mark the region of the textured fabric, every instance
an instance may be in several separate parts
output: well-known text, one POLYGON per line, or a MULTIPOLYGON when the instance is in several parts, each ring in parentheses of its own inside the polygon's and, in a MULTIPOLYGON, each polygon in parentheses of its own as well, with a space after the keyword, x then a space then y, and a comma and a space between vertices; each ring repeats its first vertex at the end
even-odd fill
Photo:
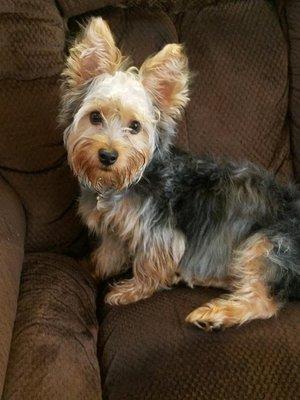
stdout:
MULTIPOLYGON (((198 153, 203 152, 226 155, 236 158, 248 158, 278 172, 279 176, 286 178, 291 175, 288 131, 283 126, 287 101, 286 50, 278 22, 267 2, 252 1, 223 2, 204 8, 208 4, 216 4, 208 1, 200 2, 194 12, 190 2, 186 12, 171 19, 164 6, 161 10, 142 7, 110 8, 101 9, 100 13, 109 21, 121 47, 130 54, 138 66, 150 54, 158 50, 167 42, 185 41, 192 69, 196 73, 192 87, 192 101, 180 126, 178 140, 179 145, 198 153), (251 33, 255 30, 255 38, 251 33)), ((26 242, 26 251, 51 251, 75 254, 82 254, 86 246, 86 239, 76 214, 77 185, 68 168, 62 141, 62 132, 57 127, 56 119, 59 96, 59 74, 63 67, 64 31, 63 21, 53 1, 43 0, 43 6, 36 0, 29 0, 25 2, 10 2, 11 10, 7 1, 1 2, 0 31, 5 40, 1 42, 1 70, 2 78, 0 94, 1 122, 0 169, 8 182, 19 194, 25 207, 28 223, 26 242)), ((181 1, 168 4, 168 8, 180 9, 181 1)), ((74 35, 74 20, 68 23, 74 35)), ((84 6, 85 2, 75 2, 84 6)))
POLYGON ((291 120, 292 144, 293 157, 296 176, 297 181, 300 183, 300 0, 295 0, 293 1, 288 1, 285 9, 288 29, 289 49, 290 69, 289 67, 290 77, 290 107, 289 105, 291 120))
POLYGON ((59 75, 63 67, 64 30, 62 20, 53 1, 30 0, 25 2, 10 2, 11 9, 7 6, 8 2, 3 0, 0 5, 0 31, 1 43, 0 84, 0 137, 0 170, 5 178, 20 196, 26 212, 27 220, 26 251, 51 251, 69 253, 82 253, 85 245, 82 228, 76 215, 76 201, 78 186, 76 181, 72 176, 66 161, 66 154, 63 146, 62 133, 58 128, 56 119, 59 100, 59 75))
POLYGON ((250 0, 235 2, 231 1, 208 7, 198 13, 193 10, 186 12, 177 29, 181 32, 179 40, 186 44, 191 69, 196 72, 192 87, 192 99, 186 114, 190 148, 195 152, 204 152, 236 159, 247 159, 264 166, 287 178, 291 177, 292 173, 289 144, 290 140, 288 131, 285 126, 288 96, 287 75, 287 54, 285 41, 276 16, 266 1, 250 0))
POLYGON ((4 391, 3 400, 95 400, 101 399, 100 375, 96 354, 97 321, 95 309, 96 305, 96 291, 92 280, 76 262, 70 258, 56 255, 37 254, 26 257, 22 275, 17 317, 14 329, 11 350, 4 391))
POLYGON ((0 399, 2 391, 7 365, 13 326, 16 313, 19 285, 19 281, 23 259, 25 227, 25 220, 23 211, 19 199, 9 186, 0 177, 0 272, 0 399))
POLYGON ((104 400, 176 400, 230 400, 253 399, 295 400, 299 395, 300 317, 299 303, 291 303, 279 313, 278 317, 264 321, 254 321, 242 326, 215 333, 206 333, 193 326, 187 325, 183 319, 194 309, 221 292, 201 288, 193 289, 181 287, 172 290, 160 292, 148 299, 128 306, 104 308, 100 321, 99 339, 103 396, 104 400))
POLYGON ((111 5, 112 1, 110 0, 85 0, 81 1, 73 0, 58 0, 58 6, 63 16, 68 17, 76 16, 77 15, 92 11, 94 11, 102 7, 107 5, 111 5))
MULTIPOLYGON (((59 98, 59 75, 63 67, 66 27, 68 22, 70 38, 76 33, 76 22, 88 17, 87 12, 103 15, 110 23, 120 46, 131 55, 137 65, 168 42, 184 41, 194 74, 191 103, 180 126, 178 144, 196 153, 207 152, 241 158, 249 158, 273 170, 284 180, 291 175, 289 133, 284 123, 286 115, 288 82, 286 45, 276 16, 268 1, 256 0, 189 0, 132 0, 128 1, 110 0, 1 0, 0 5, 0 171, 21 199, 27 219, 26 252, 47 251, 82 255, 86 248, 86 236, 76 214, 78 187, 67 166, 61 131, 56 122, 59 98)), ((296 398, 296 360, 299 355, 299 340, 295 333, 299 310, 294 302, 283 310, 278 319, 254 322, 241 328, 214 335, 207 335, 182 323, 188 312, 209 297, 211 291, 180 289, 163 292, 144 302, 118 309, 104 309, 100 302, 101 319, 99 341, 99 357, 103 375, 104 396, 108 399, 223 399, 258 398, 287 400, 296 398)), ((22 279, 17 318, 7 374, 4 399, 29 400, 42 399, 91 400, 100 398, 99 370, 95 348, 97 325, 95 317, 95 289, 91 281, 71 258, 45 254, 27 256, 22 279)), ((0 224, 0 232, 9 226, 21 231, 15 249, 5 246, 0 264, 0 305, 8 317, 4 330, 0 329, 0 374, 3 378, 15 308, 22 249, 21 211, 9 212, 14 202, 0 209, 19 216, 11 225, 0 224)), ((293 113, 293 152, 296 153, 296 140, 297 88, 295 84, 291 106, 293 113)), ((291 64, 296 58, 297 44, 295 39, 291 51, 291 64)), ((296 31, 296 20, 291 18, 291 39, 296 31)), ((292 76, 294 83, 298 71, 293 66, 292 76)))
POLYGON ((67 164, 65 151, 62 142, 62 136, 57 127, 56 117, 58 100, 58 77, 30 81, 5 80, 1 82, 0 101, 1 115, 0 170, 8 182, 19 194, 26 211, 27 221, 26 251, 47 251, 82 253, 84 238, 81 234, 82 228, 77 217, 76 200, 78 193, 78 185, 73 177, 67 164))
POLYGON ((35 79, 38 77, 45 77, 60 73, 62 66, 62 51, 64 44, 64 32, 62 20, 57 9, 52 0, 28 0, 24 1, 14 0, 2 0, 0 3, 0 52, 1 56, 0 71, 0 78, 23 79, 35 79))
POLYGON ((136 8, 138 7, 143 9, 148 8, 165 11, 170 15, 174 16, 187 10, 188 9, 194 9, 199 10, 208 5, 215 3, 225 2, 229 0, 83 0, 79 1, 75 0, 57 0, 59 8, 64 16, 69 17, 93 11, 105 7, 132 8, 136 8))

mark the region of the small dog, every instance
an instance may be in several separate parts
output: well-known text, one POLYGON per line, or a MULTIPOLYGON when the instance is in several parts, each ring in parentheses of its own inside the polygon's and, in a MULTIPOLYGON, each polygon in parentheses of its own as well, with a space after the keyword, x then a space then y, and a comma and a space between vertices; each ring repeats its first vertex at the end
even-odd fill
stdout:
POLYGON ((289 296, 299 297, 300 245, 300 194, 294 186, 284 187, 276 183, 272 175, 251 164, 238 165, 230 162, 217 164, 213 159, 201 159, 177 150, 172 144, 176 129, 176 121, 187 103, 189 75, 187 58, 180 44, 168 44, 158 53, 144 62, 140 69, 127 67, 127 61, 116 46, 108 25, 100 18, 92 18, 71 49, 63 76, 63 93, 60 119, 66 127, 64 135, 70 166, 79 180, 82 189, 79 211, 88 228, 102 238, 101 244, 92 255, 95 276, 100 280, 118 274, 132 264, 133 277, 115 284, 106 296, 106 302, 113 305, 130 303, 149 297, 157 290, 169 287, 182 280, 192 287, 196 285, 218 287, 230 290, 230 294, 213 300, 194 310, 185 320, 208 331, 243 323, 252 319, 272 317, 289 296))

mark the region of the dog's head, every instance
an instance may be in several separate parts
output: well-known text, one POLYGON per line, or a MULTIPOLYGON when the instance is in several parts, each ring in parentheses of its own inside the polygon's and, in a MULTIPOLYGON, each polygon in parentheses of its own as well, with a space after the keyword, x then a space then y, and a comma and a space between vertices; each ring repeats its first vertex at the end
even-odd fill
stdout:
POLYGON ((120 190, 137 181, 141 176, 156 150, 166 151, 170 143, 170 138, 174 132, 174 122, 179 116, 188 99, 188 62, 180 44, 167 44, 160 52, 145 61, 139 70, 133 67, 127 68, 128 63, 116 46, 108 25, 100 18, 92 18, 71 49, 63 75, 63 93, 60 120, 66 127, 64 135, 70 166, 81 181, 98 191, 112 188, 120 190))

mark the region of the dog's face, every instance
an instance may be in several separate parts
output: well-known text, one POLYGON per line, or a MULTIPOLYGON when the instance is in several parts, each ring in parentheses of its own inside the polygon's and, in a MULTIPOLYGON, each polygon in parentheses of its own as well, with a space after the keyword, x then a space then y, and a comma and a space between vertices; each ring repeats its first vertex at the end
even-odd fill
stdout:
POLYGON ((170 141, 169 136, 174 132, 174 121, 179 115, 188 100, 187 86, 188 82, 187 60, 180 45, 175 44, 167 45, 158 53, 145 61, 140 70, 133 68, 125 69, 126 62, 115 44, 108 26, 101 18, 93 18, 71 50, 64 73, 63 96, 60 120, 67 125, 64 138, 68 153, 68 159, 71 167, 80 180, 97 191, 112 189, 121 190, 139 179, 158 147, 165 151, 170 141))

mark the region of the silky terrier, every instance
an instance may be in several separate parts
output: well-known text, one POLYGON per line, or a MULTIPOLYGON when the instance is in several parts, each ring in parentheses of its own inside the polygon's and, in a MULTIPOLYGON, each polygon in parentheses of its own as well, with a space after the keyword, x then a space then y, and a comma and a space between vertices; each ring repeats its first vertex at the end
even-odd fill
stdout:
POLYGON ((145 61, 139 69, 130 66, 116 46, 108 24, 99 17, 91 19, 70 50, 63 76, 63 90, 60 120, 66 127, 64 137, 69 163, 81 186, 79 212, 88 228, 102 240, 92 255, 94 274, 100 280, 119 274, 130 266, 132 270, 132 277, 115 283, 106 296, 106 302, 112 305, 127 304, 149 297, 156 291, 183 281, 189 286, 211 286, 229 290, 229 294, 212 300, 196 309, 187 316, 186 321, 208 331, 275 315, 286 299, 299 296, 300 246, 300 194, 295 186, 283 186, 276 182, 272 174, 250 163, 217 162, 209 158, 199 158, 176 149, 172 144, 176 131, 176 123, 188 101, 189 70, 187 58, 181 44, 169 44, 156 54, 145 61))

